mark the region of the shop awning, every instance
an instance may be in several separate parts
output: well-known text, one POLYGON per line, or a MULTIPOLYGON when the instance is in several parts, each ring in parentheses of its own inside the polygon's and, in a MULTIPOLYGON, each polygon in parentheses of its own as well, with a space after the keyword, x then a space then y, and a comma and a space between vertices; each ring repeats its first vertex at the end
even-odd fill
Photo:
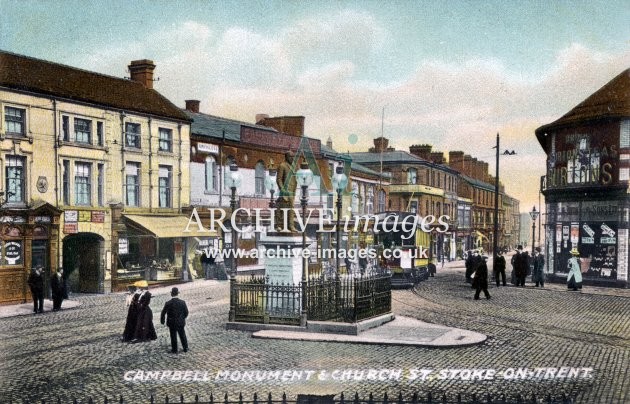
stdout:
POLYGON ((189 232, 185 231, 189 223, 189 217, 181 215, 175 216, 138 215, 129 214, 125 214, 124 216, 130 223, 133 227, 137 227, 142 230, 155 237, 162 238, 189 237, 215 237, 218 235, 216 231, 212 232, 208 231, 203 232, 199 232, 197 224, 193 221, 188 228, 189 232))

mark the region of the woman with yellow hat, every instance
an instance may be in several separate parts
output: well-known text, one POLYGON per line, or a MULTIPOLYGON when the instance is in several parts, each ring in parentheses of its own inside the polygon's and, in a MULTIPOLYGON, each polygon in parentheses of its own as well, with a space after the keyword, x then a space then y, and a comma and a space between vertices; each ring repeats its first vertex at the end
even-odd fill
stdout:
POLYGON ((579 252, 576 247, 570 251, 571 257, 568 262, 568 267, 569 271, 567 279, 567 283, 568 289, 575 291, 582 288, 582 279, 580 262, 579 257, 579 252))

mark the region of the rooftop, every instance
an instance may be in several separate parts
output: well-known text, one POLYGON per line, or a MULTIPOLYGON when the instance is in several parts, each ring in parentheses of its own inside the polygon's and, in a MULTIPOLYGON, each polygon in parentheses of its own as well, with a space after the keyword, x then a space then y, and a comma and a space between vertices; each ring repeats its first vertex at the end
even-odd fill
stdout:
POLYGON ((105 75, 64 65, 7 52, 0 51, 0 87, 88 103, 120 110, 130 111, 182 121, 189 121, 188 117, 176 106, 155 90, 147 88, 139 82, 105 75))

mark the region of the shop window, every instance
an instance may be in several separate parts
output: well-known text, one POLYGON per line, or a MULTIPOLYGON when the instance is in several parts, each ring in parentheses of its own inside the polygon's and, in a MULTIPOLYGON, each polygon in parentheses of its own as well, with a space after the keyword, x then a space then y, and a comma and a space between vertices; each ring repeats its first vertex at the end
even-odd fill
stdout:
POLYGON ((80 205, 89 206, 91 203, 91 163, 77 162, 75 164, 75 204, 80 205))
POLYGON ((126 206, 139 206, 140 192, 140 163, 131 162, 127 162, 126 167, 126 206))
POLYGON ((5 175, 6 181, 5 188, 7 193, 6 196, 6 201, 10 203, 20 203, 25 201, 25 170, 24 172, 25 160, 23 156, 7 156, 6 161, 6 166, 5 175))
POLYGON ((172 207, 172 168, 169 166, 159 166, 159 207, 164 208, 168 208, 172 207))

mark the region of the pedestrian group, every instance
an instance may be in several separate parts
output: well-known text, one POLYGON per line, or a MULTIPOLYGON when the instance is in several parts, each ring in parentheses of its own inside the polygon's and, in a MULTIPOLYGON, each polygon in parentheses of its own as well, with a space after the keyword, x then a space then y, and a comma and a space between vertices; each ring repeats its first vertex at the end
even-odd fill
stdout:
MULTIPOLYGON (((532 257, 528 252, 523 250, 522 245, 518 245, 516 251, 511 260, 513 270, 511 274, 511 283, 518 287, 524 287, 527 276, 531 275, 534 286, 544 288, 545 282, 545 274, 544 270, 545 258, 539 246, 535 248, 532 257)), ((486 260, 481 251, 475 250, 468 250, 465 262, 465 272, 466 282, 471 283, 473 289, 477 289, 473 299, 478 300, 482 291, 487 299, 491 299, 488 290, 488 271, 486 260)), ((576 247, 570 251, 571 257, 568 261, 568 269, 567 286, 569 290, 576 291, 582 288, 582 279, 580 254, 576 247)), ((493 267, 494 276, 497 287, 506 286, 506 261, 501 251, 498 251, 493 267)))
MULTIPOLYGON (((44 313, 44 299, 45 291, 44 270, 42 266, 39 265, 33 268, 27 280, 33 301, 33 314, 44 313)), ((53 303, 53 307, 52 311, 60 311, 63 300, 68 298, 68 293, 66 284, 66 280, 63 275, 63 268, 59 268, 52 276, 50 280, 51 294, 53 303)))
MULTIPOLYGON (((148 289, 148 281, 138 281, 134 285, 129 287, 129 293, 126 300, 128 308, 126 321, 121 341, 133 343, 152 341, 157 339, 157 334, 153 322, 153 314, 150 304, 152 296, 148 289)), ((179 338, 184 352, 188 352, 188 343, 185 331, 185 320, 188 315, 188 311, 186 303, 178 297, 179 291, 177 287, 173 287, 171 291, 171 299, 166 302, 160 316, 160 322, 169 328, 171 340, 171 353, 178 353, 177 335, 179 338)))

